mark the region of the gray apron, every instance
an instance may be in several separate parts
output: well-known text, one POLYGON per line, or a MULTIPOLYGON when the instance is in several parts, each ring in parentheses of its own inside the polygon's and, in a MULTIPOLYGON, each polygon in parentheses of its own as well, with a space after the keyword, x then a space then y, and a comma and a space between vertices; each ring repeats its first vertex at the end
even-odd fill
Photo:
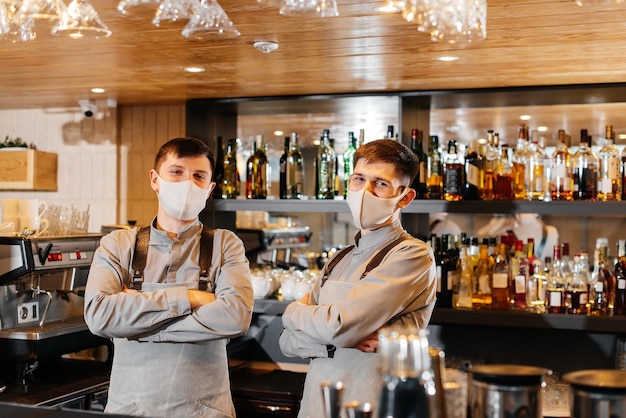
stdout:
MULTIPOLYGON (((315 358, 311 360, 305 382, 304 393, 298 418, 320 418, 324 414, 321 383, 325 381, 340 381, 344 383, 343 404, 353 401, 378 403, 381 387, 380 364, 380 356, 375 353, 366 353, 354 348, 337 348, 333 358, 315 358)), ((319 299, 319 304, 331 304, 346 297, 354 283, 340 282, 328 280, 320 290, 319 299)), ((373 418, 377 418, 377 413, 374 413, 373 418)), ((342 416, 346 417, 344 411, 342 416)))
MULTIPOLYGON (((105 412, 125 415, 136 416, 178 418, 234 418, 235 413, 231 397, 226 352, 227 338, 194 343, 146 342, 117 337, 114 341, 115 352, 111 374, 109 396, 105 412)), ((195 290, 198 286, 197 279, 193 282, 179 283, 143 283, 143 291, 149 291, 171 287, 182 286, 195 290)))

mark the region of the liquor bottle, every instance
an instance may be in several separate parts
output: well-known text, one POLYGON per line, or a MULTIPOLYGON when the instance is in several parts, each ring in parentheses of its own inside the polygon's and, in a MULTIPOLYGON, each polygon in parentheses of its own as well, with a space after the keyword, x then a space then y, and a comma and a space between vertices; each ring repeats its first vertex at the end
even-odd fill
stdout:
POLYGON ((443 170, 443 177, 444 199, 448 201, 459 201, 463 199, 463 191, 465 184, 464 166, 458 157, 457 145, 455 140, 448 141, 447 152, 445 159, 443 170))
POLYGON ((519 127, 517 144, 512 156, 513 190, 514 199, 519 200, 526 200, 528 194, 529 186, 527 182, 528 178, 526 171, 529 164, 529 133, 528 128, 524 123, 519 127))
POLYGON ((551 200, 572 200, 573 184, 573 176, 571 164, 571 155, 568 147, 566 143, 565 131, 561 129, 558 132, 557 146, 551 157, 550 182, 550 188, 551 200))
POLYGON ((343 175, 344 187, 343 194, 344 198, 347 196, 349 179, 353 172, 354 159, 354 155, 357 149, 357 139, 354 135, 354 132, 349 132, 348 139, 348 148, 344 152, 342 156, 343 158, 343 163, 344 177, 343 175))
POLYGON ((544 313, 546 308, 547 277, 544 273, 543 264, 541 260, 534 258, 534 241, 529 240, 527 251, 529 261, 529 274, 526 292, 526 300, 527 310, 537 313, 544 313))
POLYGON ((587 267, 586 262, 581 262, 580 254, 575 254, 572 263, 572 277, 566 288, 567 312, 569 314, 579 314, 586 315, 588 311, 587 307, 588 299, 588 286, 585 279, 585 270, 587 267))
POLYGON ((463 191, 463 200, 481 200, 481 191, 484 186, 484 161, 482 156, 478 151, 478 145, 474 140, 467 149, 464 160, 465 183, 463 191))
POLYGON ((552 265, 548 276, 547 289, 547 309, 548 313, 565 313, 565 289, 566 283, 561 271, 560 265, 561 249, 559 245, 554 245, 553 250, 552 265))
POLYGON ((292 160, 290 145, 290 137, 284 137, 284 146, 283 153, 279 160, 279 199, 287 199, 289 194, 288 183, 288 177, 289 169, 292 164, 293 163, 288 160, 292 160))
POLYGON ((458 286, 453 286, 453 307, 457 309, 472 309, 472 294, 473 284, 474 264, 473 264, 469 254, 469 245, 467 237, 462 245, 459 255, 459 264, 460 274, 458 282, 458 286))
POLYGON ((441 156, 439 149, 439 141, 438 136, 434 135, 430 137, 427 158, 427 199, 443 199, 443 186, 442 173, 443 175, 441 156))
POLYGON ((483 188, 481 191, 481 200, 492 200, 493 198, 495 175, 497 164, 499 157, 498 150, 499 144, 496 143, 496 137, 493 130, 488 130, 488 137, 486 143, 479 145, 480 149, 479 150, 483 156, 484 166, 484 179, 483 188))
POLYGON ((492 292, 491 285, 493 281, 493 266, 489 259, 488 246, 482 243, 479 247, 479 257, 477 262, 473 279, 472 304, 473 309, 490 309, 492 304, 492 292))
POLYGON ((508 310, 509 306, 510 271, 506 251, 507 253, 506 244, 500 244, 498 245, 494 261, 491 287, 492 305, 492 309, 497 310, 508 310))
POLYGON ((502 144, 501 147, 500 157, 498 161, 494 179, 493 200, 511 200, 514 198, 513 191, 513 174, 511 165, 508 156, 508 148, 506 144, 502 144))
POLYGON ((268 192, 268 186, 267 182, 268 178, 268 162, 265 150, 265 143, 262 135, 258 135, 256 139, 253 143, 253 152, 247 161, 247 182, 246 187, 248 199, 266 199, 268 192), (257 142, 261 143, 257 146, 257 142))
POLYGON ((329 130, 325 129, 321 138, 320 144, 316 160, 317 178, 317 182, 316 199, 334 199, 335 193, 335 168, 336 156, 330 142, 329 130))
POLYGON ((339 196, 342 191, 341 189, 343 185, 342 178, 340 175, 340 164, 343 171, 343 160, 341 160, 341 165, 339 155, 335 149, 335 138, 330 138, 330 146, 335 156, 334 165, 334 175, 333 177, 334 181, 333 192, 333 196, 335 197, 339 196))
POLYGON ((563 277, 566 283, 566 284, 570 282, 572 278, 573 274, 572 261, 570 258, 569 243, 565 242, 561 246, 561 258, 559 264, 560 269, 563 277))
POLYGON ((296 132, 292 132, 290 141, 291 147, 291 159, 288 159, 288 167, 287 188, 288 192, 287 197, 289 199, 302 199, 304 187, 304 174, 305 170, 304 161, 298 140, 298 136, 296 132))
POLYGON ((224 160, 223 144, 222 137, 218 135, 216 143, 217 142, 215 158, 215 165, 213 175, 213 181, 215 182, 215 186, 211 193, 212 198, 222 199, 222 186, 224 174, 223 160, 224 160))
POLYGON ((621 164, 619 150, 614 146, 615 139, 612 125, 606 125, 605 143, 598 153, 599 165, 597 199, 600 201, 617 201, 621 200, 622 192, 621 175, 620 170, 621 164))
POLYGON ((394 132, 394 126, 392 125, 388 125, 387 127, 387 131, 385 137, 386 138, 391 139, 395 139, 394 132))
POLYGON ((236 139, 229 139, 227 143, 227 149, 223 159, 224 173, 222 183, 222 199, 236 199, 239 193, 238 182, 239 184, 238 175, 236 149, 234 145, 236 139))
POLYGON ((529 262, 524 250, 524 244, 522 240, 515 240, 515 255, 511 258, 509 263, 510 267, 511 284, 509 289, 511 305, 514 309, 518 309, 525 310, 527 306, 526 299, 526 293, 529 277, 529 262))
POLYGON ((595 201, 597 197, 598 184, 599 162, 598 158, 592 150, 591 145, 591 138, 588 134, 586 129, 581 129, 580 138, 580 144, 572 160, 573 164, 573 175, 574 181, 573 200, 586 200, 595 201))
POLYGON ((605 316, 609 314, 609 299, 607 278, 604 272, 604 262, 601 248, 597 247, 594 250, 594 255, 593 268, 590 279, 589 292, 590 314, 596 316, 605 316))
POLYGON ((416 191, 417 199, 426 199, 426 193, 427 189, 426 185, 427 175, 427 156, 423 148, 423 132, 416 129, 412 129, 411 138, 411 149, 417 158, 419 166, 418 167, 418 173, 411 186, 416 191))
POLYGON ((358 146, 357 148, 361 146, 365 143, 365 131, 362 127, 359 131, 359 137, 358 146))
POLYGON ((613 273, 615 285, 614 315, 626 315, 626 240, 617 240, 617 255, 618 259, 615 265, 613 273))
POLYGON ((538 138, 538 132, 534 131, 528 153, 528 161, 527 178, 526 182, 528 185, 527 199, 533 201, 544 201, 547 193, 547 183, 545 163, 546 157, 542 149, 539 145, 538 138))
POLYGON ((451 260, 450 255, 448 252, 449 235, 445 235, 438 237, 433 235, 431 238, 431 244, 435 256, 437 275, 436 306, 444 308, 452 308, 452 283, 449 279, 448 275, 451 265, 451 260))

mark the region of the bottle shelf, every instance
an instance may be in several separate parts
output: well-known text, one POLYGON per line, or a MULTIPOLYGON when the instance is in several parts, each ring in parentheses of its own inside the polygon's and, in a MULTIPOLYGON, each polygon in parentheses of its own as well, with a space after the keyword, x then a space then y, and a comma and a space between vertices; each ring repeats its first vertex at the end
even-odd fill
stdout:
MULTIPOLYGON (((481 214, 537 213, 547 215, 572 216, 583 216, 587 217, 600 216, 623 216, 626 212, 626 202, 570 201, 553 201, 549 202, 529 201, 471 201, 451 202, 443 200, 414 200, 409 206, 403 209, 401 213, 424 214, 439 212, 481 214)), ((325 213, 350 212, 346 200, 299 200, 261 199, 257 200, 249 199, 214 199, 207 202, 207 210, 228 212, 243 211, 256 211, 302 213, 306 212, 319 213, 325 213)))
MULTIPOLYGON (((471 325, 516 328, 568 330, 605 334, 626 334, 626 316, 599 316, 556 314, 538 314, 521 311, 467 310, 444 308, 435 308, 429 324, 438 325, 471 325)), ((288 301, 273 299, 255 299, 253 312, 257 314, 282 315, 287 305, 294 301, 288 301)))

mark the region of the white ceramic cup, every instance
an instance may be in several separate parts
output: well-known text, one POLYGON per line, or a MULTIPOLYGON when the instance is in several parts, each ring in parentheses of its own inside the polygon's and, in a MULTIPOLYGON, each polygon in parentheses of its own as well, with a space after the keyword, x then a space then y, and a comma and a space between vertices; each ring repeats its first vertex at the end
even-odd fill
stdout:
POLYGON ((46 232, 49 226, 49 221, 46 219, 39 216, 31 216, 27 215, 20 217, 20 224, 22 229, 26 235, 41 235, 46 232))
POLYGON ((19 232, 20 224, 20 218, 19 214, 15 215, 6 215, 2 214, 2 226, 0 229, 3 233, 10 232, 19 232), (13 225, 10 227, 6 226, 8 225, 13 225))
POLYGON ((20 216, 26 216, 35 217, 37 216, 41 218, 48 208, 48 205, 45 201, 37 199, 20 199, 18 203, 20 210, 20 216))
POLYGON ((10 233, 14 232, 15 227, 15 223, 13 222, 4 222, 0 224, 0 234, 6 233, 10 233))

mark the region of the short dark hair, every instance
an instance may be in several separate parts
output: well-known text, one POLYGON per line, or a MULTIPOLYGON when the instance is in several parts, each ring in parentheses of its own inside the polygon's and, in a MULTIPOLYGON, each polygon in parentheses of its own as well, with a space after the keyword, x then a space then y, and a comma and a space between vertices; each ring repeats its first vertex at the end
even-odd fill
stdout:
POLYGON ((400 142, 390 139, 379 139, 361 145, 357 150, 354 156, 354 167, 359 159, 363 159, 369 162, 380 162, 393 164, 401 179, 407 183, 405 185, 410 186, 418 173, 419 163, 414 153, 406 146, 400 142))
POLYGON ((168 141, 162 145, 156 155, 154 163, 154 168, 157 172, 160 166, 166 158, 168 154, 173 154, 180 158, 195 156, 204 156, 209 159, 212 173, 215 171, 215 160, 212 151, 205 142, 193 137, 178 137, 168 141))

